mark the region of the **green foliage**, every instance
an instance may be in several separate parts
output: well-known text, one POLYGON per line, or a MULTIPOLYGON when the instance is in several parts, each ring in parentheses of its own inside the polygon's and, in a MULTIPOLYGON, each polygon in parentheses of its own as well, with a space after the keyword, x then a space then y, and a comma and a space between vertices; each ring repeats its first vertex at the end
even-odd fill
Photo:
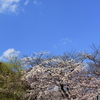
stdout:
POLYGON ((7 62, 0 62, 0 100, 23 100, 22 96, 24 92, 24 87, 23 83, 24 83, 21 79, 23 74, 22 73, 23 69, 21 68, 21 64, 20 60, 17 59, 17 58, 13 58, 11 59, 7 62))

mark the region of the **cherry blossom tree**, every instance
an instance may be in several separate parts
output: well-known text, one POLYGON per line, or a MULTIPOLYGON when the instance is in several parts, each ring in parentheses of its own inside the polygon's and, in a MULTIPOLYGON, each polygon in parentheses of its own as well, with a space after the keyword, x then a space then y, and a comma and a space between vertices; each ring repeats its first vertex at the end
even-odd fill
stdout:
POLYGON ((38 54, 35 53, 33 56, 28 57, 24 57, 22 60, 24 66, 30 66, 32 67, 27 70, 26 71, 24 76, 23 77, 23 81, 24 79, 27 83, 28 88, 27 93, 25 96, 26 99, 31 100, 99 100, 100 90, 100 82, 99 78, 93 76, 90 72, 91 71, 87 69, 89 65, 89 62, 88 64, 84 63, 85 58, 86 59, 90 60, 89 56, 90 57, 92 58, 92 55, 91 55, 87 53, 81 53, 81 52, 73 56, 68 55, 64 54, 63 56, 58 56, 56 57, 48 55, 47 54, 46 52, 41 52, 38 54))
POLYGON ((25 81, 26 79, 28 86, 29 84, 30 89, 26 91, 28 91, 27 95, 26 93, 26 98, 28 98, 28 100, 58 100, 62 100, 64 99, 69 100, 77 98, 76 94, 75 92, 71 92, 77 90, 77 86, 73 79, 69 79, 71 78, 70 76, 76 73, 78 73, 83 70, 86 66, 84 63, 79 61, 79 62, 75 59, 69 59, 64 60, 60 57, 54 57, 56 58, 49 57, 47 56, 42 58, 46 53, 42 52, 37 56, 41 58, 39 58, 33 56, 29 57, 25 57, 21 60, 27 65, 30 64, 34 66, 29 69, 31 70, 27 70, 25 75, 24 76, 25 81), (39 61, 36 65, 36 61, 35 63, 33 62, 38 60, 39 61), (71 85, 73 82, 75 83, 73 86, 73 88, 71 85))

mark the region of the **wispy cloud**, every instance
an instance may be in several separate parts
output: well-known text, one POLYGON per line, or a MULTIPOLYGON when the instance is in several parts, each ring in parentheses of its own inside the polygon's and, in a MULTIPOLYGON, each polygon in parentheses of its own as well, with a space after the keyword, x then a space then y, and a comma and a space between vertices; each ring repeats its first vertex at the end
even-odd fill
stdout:
POLYGON ((7 50, 6 50, 0 58, 1 59, 5 58, 3 57, 9 58, 13 56, 18 56, 20 52, 21 51, 17 51, 12 48, 7 50))
POLYGON ((61 38, 58 42, 58 43, 53 45, 53 48, 58 48, 62 46, 64 46, 65 47, 67 43, 72 43, 72 40, 68 38, 61 38))
POLYGON ((57 48, 57 45, 53 45, 53 48, 57 48))
POLYGON ((35 4, 38 5, 37 1, 36 0, 32 2, 35 4))
POLYGON ((70 44, 72 42, 71 39, 67 38, 63 38, 59 41, 63 44, 65 44, 69 42, 70 44))
POLYGON ((37 2, 39 1, 35 0, 32 2, 36 5, 41 5, 43 3, 41 2, 37 2))
POLYGON ((24 4, 25 5, 27 5, 29 1, 30 0, 26 0, 24 4))
POLYGON ((20 0, 0 0, 0 13, 9 12, 16 13, 17 12, 20 0))

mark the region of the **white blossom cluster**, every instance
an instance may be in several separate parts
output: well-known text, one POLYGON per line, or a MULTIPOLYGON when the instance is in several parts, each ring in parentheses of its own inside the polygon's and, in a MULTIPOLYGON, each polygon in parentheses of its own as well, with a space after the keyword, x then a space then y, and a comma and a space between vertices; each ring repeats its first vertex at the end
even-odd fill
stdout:
MULTIPOLYGON (((33 66, 28 70, 26 70, 26 72, 23 77, 23 79, 28 83, 26 84, 30 87, 27 91, 27 94, 24 96, 30 100, 67 100, 88 100, 94 100, 94 96, 95 97, 100 94, 100 80, 95 78, 96 77, 88 76, 86 71, 85 73, 85 69, 87 66, 86 64, 80 61, 78 61, 75 59, 67 60, 69 59, 64 60, 60 57, 57 58, 57 57, 48 58, 44 57, 44 58, 40 56, 42 54, 36 54, 35 56, 27 57, 22 60, 28 64, 26 65, 33 63, 33 66), (37 55, 39 56, 36 56, 37 55)), ((41 53, 44 55, 47 53, 41 53)))

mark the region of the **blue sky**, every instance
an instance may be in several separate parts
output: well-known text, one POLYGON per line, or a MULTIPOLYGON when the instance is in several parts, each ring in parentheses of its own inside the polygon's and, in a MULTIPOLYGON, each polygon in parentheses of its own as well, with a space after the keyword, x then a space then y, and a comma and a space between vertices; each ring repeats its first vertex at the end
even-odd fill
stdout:
POLYGON ((96 46, 100 44, 100 0, 0 0, 0 50, 0 56, 4 55, 6 52, 6 55, 10 53, 16 51, 18 54, 20 51, 20 55, 30 55, 34 52, 44 51, 48 51, 55 54, 60 54, 66 51, 76 50, 79 51, 91 51, 90 47, 93 42, 96 46))

